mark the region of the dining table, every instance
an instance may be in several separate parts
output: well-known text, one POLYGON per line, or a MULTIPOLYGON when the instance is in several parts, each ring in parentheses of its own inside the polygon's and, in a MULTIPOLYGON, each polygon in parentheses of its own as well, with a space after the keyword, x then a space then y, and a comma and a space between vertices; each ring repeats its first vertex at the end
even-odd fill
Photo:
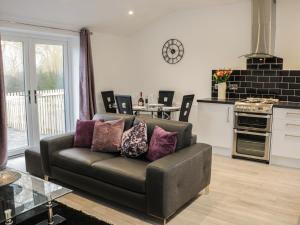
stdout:
POLYGON ((168 114, 166 113, 171 112, 176 112, 180 111, 181 107, 179 106, 173 105, 175 106, 166 106, 163 104, 156 103, 154 104, 149 104, 142 106, 137 105, 133 105, 133 111, 137 112, 137 114, 140 114, 142 112, 146 112, 151 113, 152 117, 154 118, 157 113, 161 112, 162 114, 162 119, 170 119, 168 114))

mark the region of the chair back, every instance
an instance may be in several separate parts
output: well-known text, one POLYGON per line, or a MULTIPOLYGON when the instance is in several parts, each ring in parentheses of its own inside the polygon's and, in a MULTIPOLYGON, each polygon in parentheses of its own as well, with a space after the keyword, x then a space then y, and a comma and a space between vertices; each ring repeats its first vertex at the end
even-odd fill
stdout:
POLYGON ((179 121, 188 122, 188 120, 190 113, 194 98, 194 95, 184 95, 183 98, 180 112, 179 121))
POLYGON ((116 113, 116 108, 114 106, 115 102, 115 98, 114 93, 113 91, 102 91, 101 93, 103 100, 103 104, 104 102, 105 109, 107 113, 116 113))
POLYGON ((118 95, 115 97, 119 113, 122 114, 134 115, 133 114, 132 101, 131 96, 127 95, 118 95))
POLYGON ((159 94, 158 103, 163 104, 166 106, 172 106, 173 103, 174 91, 168 91, 163 90, 159 91, 159 94))
MULTIPOLYGON (((172 106, 173 103, 174 91, 160 90, 159 93, 158 103, 163 104, 166 106, 172 106)), ((169 112, 165 112, 165 117, 171 118, 170 117, 171 113, 169 112)), ((158 112, 157 115, 158 118, 162 118, 162 112, 158 112)))

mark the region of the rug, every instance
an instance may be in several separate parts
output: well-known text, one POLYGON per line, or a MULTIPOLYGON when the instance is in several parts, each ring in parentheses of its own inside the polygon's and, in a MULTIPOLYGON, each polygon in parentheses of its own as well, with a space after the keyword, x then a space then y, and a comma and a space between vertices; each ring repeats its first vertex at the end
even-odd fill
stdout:
MULTIPOLYGON (((55 206, 54 210, 53 208, 54 214, 58 214, 66 218, 66 222, 62 224, 67 225, 112 225, 108 223, 107 223, 96 218, 97 217, 90 216, 82 212, 69 207, 63 204, 56 202, 57 206, 55 206)), ((38 223, 47 218, 47 213, 43 213, 43 214, 37 216, 27 221, 20 224, 21 225, 33 225, 38 223)))

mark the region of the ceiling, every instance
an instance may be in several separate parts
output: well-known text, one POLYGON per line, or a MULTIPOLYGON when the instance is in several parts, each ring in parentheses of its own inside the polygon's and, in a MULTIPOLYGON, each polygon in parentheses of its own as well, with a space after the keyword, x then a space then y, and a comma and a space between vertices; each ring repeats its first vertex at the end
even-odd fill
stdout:
POLYGON ((0 0, 0 19, 5 19, 12 20, 40 25, 45 25, 78 30, 83 27, 87 27, 94 31, 111 33, 123 35, 128 35, 140 29, 154 21, 166 15, 175 11, 198 8, 214 5, 232 3, 242 0, 0 0), (135 15, 131 16, 128 15, 128 10, 133 10, 135 15))

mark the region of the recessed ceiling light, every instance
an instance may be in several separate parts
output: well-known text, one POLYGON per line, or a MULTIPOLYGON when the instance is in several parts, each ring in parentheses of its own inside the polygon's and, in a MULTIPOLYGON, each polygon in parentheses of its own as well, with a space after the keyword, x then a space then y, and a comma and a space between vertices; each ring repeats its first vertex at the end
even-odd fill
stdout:
POLYGON ((129 11, 128 12, 129 15, 133 15, 135 13, 131 10, 129 11))

